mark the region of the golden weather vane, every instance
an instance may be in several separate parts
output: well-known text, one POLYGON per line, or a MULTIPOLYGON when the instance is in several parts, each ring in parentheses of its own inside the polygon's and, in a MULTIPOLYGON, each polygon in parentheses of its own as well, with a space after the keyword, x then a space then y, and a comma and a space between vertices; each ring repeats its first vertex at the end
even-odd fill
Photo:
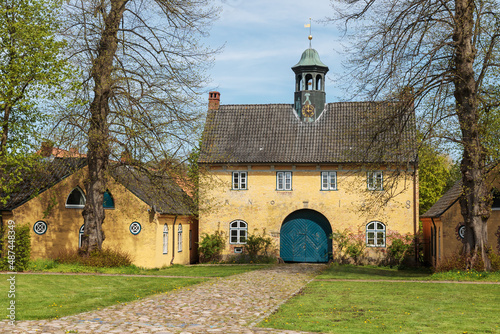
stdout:
POLYGON ((308 24, 304 24, 305 29, 306 28, 309 28, 310 29, 310 33, 308 37, 309 41, 309 45, 310 49, 312 47, 311 42, 313 37, 312 36, 312 31, 311 24, 312 18, 309 18, 310 22, 308 24))

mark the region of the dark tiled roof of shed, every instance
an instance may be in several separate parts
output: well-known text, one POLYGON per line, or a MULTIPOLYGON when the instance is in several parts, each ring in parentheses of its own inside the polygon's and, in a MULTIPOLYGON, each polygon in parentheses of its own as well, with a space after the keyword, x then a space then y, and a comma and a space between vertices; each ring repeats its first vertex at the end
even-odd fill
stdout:
POLYGON ((192 211, 193 201, 180 187, 173 178, 150 171, 140 171, 134 167, 118 165, 111 169, 111 174, 115 180, 123 185, 140 199, 160 213, 179 215, 191 215, 192 211))
MULTIPOLYGON (((0 210, 4 210, 9 211, 14 209, 25 203, 34 197, 52 187, 86 165, 87 161, 86 158, 54 158, 50 159, 42 159, 35 164, 29 172, 23 176, 23 180, 15 186, 13 191, 10 192, 9 197, 5 205, 0 204, 0 210)), ((0 198, 6 198, 6 194, 0 193, 0 198)))
POLYGON ((218 110, 210 110, 207 117, 199 163, 298 163, 351 162, 357 163, 412 162, 416 160, 416 143, 414 111, 407 111, 398 108, 398 104, 370 102, 332 103, 327 104, 325 110, 315 122, 307 123, 300 121, 291 104, 239 105, 221 105, 218 110))
POLYGON ((462 193, 462 182, 460 179, 426 212, 419 217, 424 218, 435 218, 439 217, 450 207, 457 201, 462 193))

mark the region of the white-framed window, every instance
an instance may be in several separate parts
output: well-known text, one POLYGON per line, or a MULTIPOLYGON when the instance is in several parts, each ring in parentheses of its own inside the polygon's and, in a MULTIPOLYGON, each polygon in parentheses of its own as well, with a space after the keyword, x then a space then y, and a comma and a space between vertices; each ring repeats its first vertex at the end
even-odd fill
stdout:
POLYGON ((383 190, 383 175, 382 171, 370 171, 368 172, 367 173, 367 186, 368 190, 383 190))
POLYGON ((66 202, 66 208, 79 208, 79 209, 84 207, 86 202, 86 199, 82 189, 79 187, 75 187, 68 196, 66 202))
POLYGON ((292 190, 292 172, 277 172, 276 189, 279 190, 283 190, 285 191, 292 190))
POLYGON ((247 237, 248 225, 245 221, 241 220, 235 220, 230 223, 230 244, 246 244, 247 237))
POLYGON ((182 232, 183 234, 182 226, 180 223, 178 226, 178 252, 182 252, 182 232))
POLYGON ((81 248, 82 244, 82 238, 84 234, 84 224, 80 227, 79 232, 79 236, 78 247, 81 248))
POLYGON ((336 172, 321 172, 321 190, 337 190, 337 180, 336 176, 337 176, 336 172))
POLYGON ((384 224, 380 222, 376 221, 371 221, 366 226, 366 242, 367 246, 372 247, 385 247, 386 232, 386 228, 384 224))
POLYGON ((247 172, 233 172, 232 175, 232 189, 235 190, 246 190, 247 188, 247 172))
POLYGON ((168 225, 166 224, 164 224, 163 233, 163 254, 167 254, 168 252, 168 225))

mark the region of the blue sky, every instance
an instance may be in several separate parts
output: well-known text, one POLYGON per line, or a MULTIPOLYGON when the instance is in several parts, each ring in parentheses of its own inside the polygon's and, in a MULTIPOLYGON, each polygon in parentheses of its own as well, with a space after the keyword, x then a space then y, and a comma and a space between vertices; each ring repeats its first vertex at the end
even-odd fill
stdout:
POLYGON ((251 0, 217 0, 217 4, 223 8, 219 19, 213 24, 208 41, 211 47, 225 45, 221 53, 216 56, 214 67, 209 71, 212 81, 208 88, 221 92, 221 104, 293 103, 294 77, 291 67, 298 62, 303 51, 309 47, 309 28, 304 27, 312 17, 312 47, 318 51, 322 60, 330 69, 325 83, 327 102, 335 102, 342 98, 342 92, 335 81, 342 73, 341 61, 343 61, 340 32, 335 24, 327 25, 317 22, 334 13, 329 0, 251 0))

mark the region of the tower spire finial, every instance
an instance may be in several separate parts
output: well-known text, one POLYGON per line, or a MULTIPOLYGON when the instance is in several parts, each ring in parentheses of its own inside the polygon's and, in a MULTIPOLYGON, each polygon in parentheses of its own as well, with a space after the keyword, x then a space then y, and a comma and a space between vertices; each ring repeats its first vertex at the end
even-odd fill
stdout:
POLYGON ((312 18, 309 18, 310 22, 309 23, 304 25, 304 27, 308 28, 310 29, 310 33, 308 37, 309 41, 309 48, 312 48, 312 42, 311 42, 313 37, 312 35, 312 31, 311 24, 312 18))
POLYGON ((312 33, 311 20, 313 19, 309 18, 310 22, 309 24, 310 32, 309 37, 308 35, 309 43, 309 47, 312 48, 312 37, 313 39, 312 33))

